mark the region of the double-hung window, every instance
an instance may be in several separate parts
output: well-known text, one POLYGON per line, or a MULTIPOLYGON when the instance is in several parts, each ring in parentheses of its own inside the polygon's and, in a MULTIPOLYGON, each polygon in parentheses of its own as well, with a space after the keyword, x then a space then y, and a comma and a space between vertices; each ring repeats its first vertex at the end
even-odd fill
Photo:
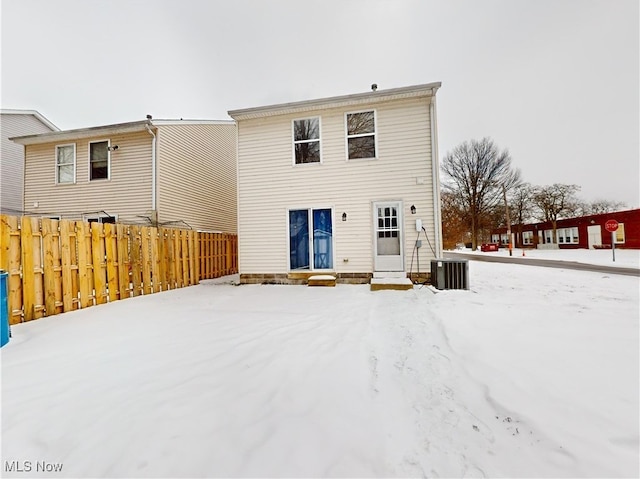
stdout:
POLYGON ((60 145, 56 146, 56 183, 60 184, 67 183, 75 183, 75 174, 76 152, 75 144, 69 144, 67 145, 60 145))
POLYGON ((109 162, 110 158, 109 147, 109 140, 99 141, 89 143, 89 181, 105 179, 109 179, 109 173, 110 167, 109 162))
POLYGON ((349 113, 346 114, 347 146, 348 154, 348 159, 376 159, 376 118, 375 111, 368 111, 349 113))
POLYGON ((314 163, 319 163, 321 159, 320 130, 320 117, 314 117, 316 118, 301 119, 293 121, 293 130, 294 158, 295 164, 314 163))
POLYGON ((523 231, 522 234, 522 241, 524 245, 532 245, 533 243, 533 231, 523 231))

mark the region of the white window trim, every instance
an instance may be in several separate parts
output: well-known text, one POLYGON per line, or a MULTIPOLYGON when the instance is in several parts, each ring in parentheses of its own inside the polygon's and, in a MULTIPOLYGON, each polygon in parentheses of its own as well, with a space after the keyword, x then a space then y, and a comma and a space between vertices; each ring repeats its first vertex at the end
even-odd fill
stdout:
POLYGON ((55 185, 61 185, 76 184, 76 176, 77 156, 76 151, 77 153, 76 144, 74 143, 69 143, 65 144, 56 145, 54 153, 55 157, 55 185), (58 160, 58 148, 66 147, 71 145, 73 148, 73 182, 59 182, 58 167, 59 167, 58 160))
POLYGON ((97 140, 93 140, 88 142, 87 158, 88 158, 88 172, 87 181, 91 183, 97 181, 111 181, 111 144, 110 139, 99 139, 97 140), (95 143, 101 143, 103 142, 107 142, 107 178, 91 179, 91 145, 95 143))
POLYGON ((290 215, 290 211, 295 210, 307 210, 310 228, 313 232, 313 214, 309 218, 309 213, 315 210, 327 209, 331 210, 332 232, 331 244, 333 257, 332 256, 333 268, 323 269, 315 269, 313 266, 313 258, 314 254, 313 243, 313 235, 309 236, 310 269, 303 271, 314 272, 323 272, 336 271, 335 237, 336 220, 335 215, 335 208, 332 206, 295 206, 286 208, 285 213, 285 228, 287 251, 286 266, 287 272, 299 272, 302 270, 292 270, 290 260, 291 253, 290 236, 290 226, 289 222, 290 215))
POLYGON ((322 121, 321 116, 305 116, 307 117, 294 118, 291 122, 291 129, 292 151, 292 165, 295 167, 307 166, 312 165, 318 165, 323 163, 323 156, 322 133, 322 121), (317 141, 319 143, 319 147, 320 161, 316 162, 304 163, 296 163, 295 144, 308 143, 317 141), (316 140, 295 140, 295 121, 318 119, 318 139, 316 140))
POLYGON ((376 160, 379 158, 378 135, 378 128, 377 109, 362 109, 364 110, 348 111, 344 113, 345 150, 346 161, 353 161, 364 160, 362 161, 376 160), (368 112, 373 112, 374 116, 374 132, 370 133, 353 135, 348 135, 348 125, 347 118, 349 114, 365 113, 368 112), (370 158, 359 158, 349 159, 349 153, 348 140, 351 138, 356 138, 360 137, 371 136, 373 133, 374 139, 375 156, 370 158))

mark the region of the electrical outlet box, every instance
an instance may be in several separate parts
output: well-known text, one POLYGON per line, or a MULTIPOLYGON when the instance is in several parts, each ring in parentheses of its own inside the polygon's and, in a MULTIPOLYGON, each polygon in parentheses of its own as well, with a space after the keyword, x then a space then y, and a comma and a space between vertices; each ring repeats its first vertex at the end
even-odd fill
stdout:
POLYGON ((422 244, 422 240, 417 240, 416 243, 416 248, 421 248, 422 244))

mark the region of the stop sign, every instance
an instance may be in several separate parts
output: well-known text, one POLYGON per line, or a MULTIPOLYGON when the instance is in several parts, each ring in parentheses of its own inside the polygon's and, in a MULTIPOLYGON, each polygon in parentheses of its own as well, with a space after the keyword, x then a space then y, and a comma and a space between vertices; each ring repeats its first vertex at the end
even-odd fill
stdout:
POLYGON ((607 220, 605 223, 605 227, 606 231, 611 232, 615 232, 618 228, 619 225, 617 221, 615 220, 607 220))

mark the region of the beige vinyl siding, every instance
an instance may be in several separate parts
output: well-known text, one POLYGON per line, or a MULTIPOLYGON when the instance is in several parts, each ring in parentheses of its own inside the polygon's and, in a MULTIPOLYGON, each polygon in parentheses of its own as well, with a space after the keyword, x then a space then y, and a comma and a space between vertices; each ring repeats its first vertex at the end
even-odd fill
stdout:
POLYGON ((0 120, 1 147, 0 156, 0 209, 9 214, 19 214, 23 210, 24 160, 24 149, 23 145, 12 142, 8 138, 25 135, 44 133, 52 131, 48 126, 44 124, 34 116, 29 114, 2 113, 0 120))
POLYGON ((25 205, 27 210, 42 215, 61 215, 65 217, 80 217, 84 214, 103 211, 111 215, 117 215, 119 221, 133 223, 148 223, 151 216, 151 136, 147 131, 109 136, 102 136, 71 141, 64 141, 26 146, 25 193, 25 205), (90 141, 110 140, 111 146, 118 145, 118 150, 110 152, 110 179, 89 181, 89 162, 88 151, 90 141), (56 184, 56 145, 76 144, 76 184, 56 184), (37 201, 38 207, 33 206, 37 201))
MULTIPOLYGON (((336 272, 373 272, 373 214, 372 205, 374 201, 396 200, 403 201, 405 270, 409 270, 416 237, 415 220, 421 218, 435 250, 434 211, 431 161, 431 136, 428 98, 419 98, 378 103, 370 109, 376 109, 377 160, 346 160, 345 112, 367 110, 366 105, 351 109, 341 108, 309 112, 308 117, 320 116, 322 164, 293 165, 291 120, 308 116, 297 114, 239 121, 239 208, 240 214, 239 247, 240 272, 244 274, 288 272, 288 248, 287 209, 292 208, 310 208, 333 207, 334 267, 336 272), (413 203, 418 213, 411 216, 410 207, 413 203), (341 222, 342 212, 347 212, 347 222, 341 222), (418 184, 419 177, 425 184, 418 184)), ((420 251, 421 271, 425 271, 428 259, 434 255, 422 234, 423 246, 420 251)))
POLYGON ((183 221, 194 229, 235 233, 237 229, 236 127, 235 123, 229 122, 221 124, 208 124, 162 125, 158 127, 158 199, 159 219, 161 223, 183 221))

